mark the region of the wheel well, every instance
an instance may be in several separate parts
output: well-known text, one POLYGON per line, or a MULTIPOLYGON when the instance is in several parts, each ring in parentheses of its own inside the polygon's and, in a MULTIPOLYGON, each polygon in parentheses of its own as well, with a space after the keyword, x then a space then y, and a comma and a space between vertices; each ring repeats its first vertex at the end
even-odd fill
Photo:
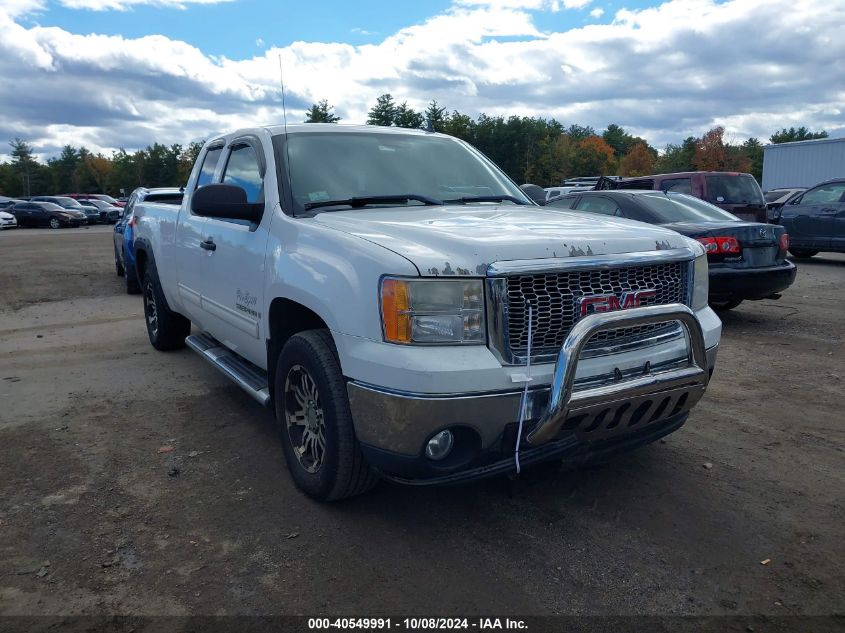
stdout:
POLYGON ((283 298, 276 298, 270 303, 269 320, 270 336, 267 344, 268 362, 269 386, 272 398, 274 394, 275 368, 277 358, 288 339, 299 332, 314 329, 328 329, 327 324, 318 314, 303 305, 291 300, 283 298))
POLYGON ((136 249, 135 254, 136 263, 135 267, 137 276, 139 280, 139 282, 143 280, 147 263, 147 256, 146 252, 142 249, 136 249))

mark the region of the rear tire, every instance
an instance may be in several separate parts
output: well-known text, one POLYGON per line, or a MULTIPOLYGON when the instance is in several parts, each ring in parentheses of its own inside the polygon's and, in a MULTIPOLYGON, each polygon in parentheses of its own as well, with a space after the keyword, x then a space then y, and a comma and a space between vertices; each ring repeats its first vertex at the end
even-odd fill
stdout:
MULTIPOLYGON (((134 269, 132 270, 124 269, 125 276, 126 288, 126 293, 132 295, 141 293, 141 286, 137 278, 137 274, 134 269)), ((126 254, 124 248, 123 253, 123 261, 126 261, 126 254)))
POLYGON ((744 300, 735 300, 717 301, 710 301, 709 304, 712 309, 719 312, 732 310, 741 304, 744 300))
POLYGON ((153 266, 148 266, 143 279, 144 311, 146 325, 150 342, 155 349, 162 351, 176 350, 185 347, 185 338, 190 334, 191 322, 183 316, 170 310, 169 311, 153 266))
POLYGON ((277 359, 274 387, 274 407, 289 470, 297 487, 310 497, 322 501, 337 500, 364 493, 377 483, 378 478, 369 467, 362 454, 355 433, 345 383, 339 364, 334 343, 327 329, 302 331, 289 339, 277 359))
POLYGON ((816 250, 794 249, 790 248, 789 253, 796 257, 801 258, 808 258, 812 257, 820 252, 816 250))
POLYGON ((118 256, 117 248, 115 246, 114 252, 114 256, 116 272, 116 276, 123 277, 125 274, 125 270, 118 256))

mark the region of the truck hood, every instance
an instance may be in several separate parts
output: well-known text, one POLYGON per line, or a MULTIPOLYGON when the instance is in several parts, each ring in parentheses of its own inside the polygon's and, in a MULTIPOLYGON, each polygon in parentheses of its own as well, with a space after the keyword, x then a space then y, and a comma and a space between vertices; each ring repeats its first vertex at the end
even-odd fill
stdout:
POLYGON ((327 212, 316 215, 313 219, 320 224, 362 238, 398 253, 416 265, 422 275, 485 275, 490 263, 512 260, 538 259, 641 252, 678 248, 690 245, 688 239, 673 231, 625 219, 523 206, 476 205, 472 206, 448 206, 385 208, 327 212))

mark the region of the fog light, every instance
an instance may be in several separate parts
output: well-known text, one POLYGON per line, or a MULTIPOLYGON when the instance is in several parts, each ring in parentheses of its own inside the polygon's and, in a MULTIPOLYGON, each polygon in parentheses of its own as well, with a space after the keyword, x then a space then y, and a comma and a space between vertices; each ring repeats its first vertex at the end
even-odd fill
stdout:
POLYGON ((449 430, 444 430, 434 435, 428 442, 426 446, 425 453, 427 458, 437 461, 444 459, 452 449, 454 441, 452 432, 449 430))

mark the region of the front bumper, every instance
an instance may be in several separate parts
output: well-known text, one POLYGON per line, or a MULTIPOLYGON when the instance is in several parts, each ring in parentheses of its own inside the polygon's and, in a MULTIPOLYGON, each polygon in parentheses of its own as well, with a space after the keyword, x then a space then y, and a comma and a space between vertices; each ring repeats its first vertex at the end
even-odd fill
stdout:
POLYGON ((711 266, 709 274, 709 296, 711 300, 753 300, 764 299, 789 287, 795 280, 797 269, 794 263, 784 259, 783 263, 763 268, 745 268, 715 267, 711 266))
MULTIPOLYGON (((563 345, 551 385, 528 388, 524 430, 520 443, 522 464, 549 459, 650 441, 678 428, 703 394, 715 363, 718 345, 705 350, 701 331, 693 313, 683 305, 645 307, 582 318, 563 345), (635 376, 628 375, 600 386, 576 389, 575 374, 581 349, 595 332, 618 327, 677 319, 686 328, 688 358, 653 370, 644 361, 642 370, 635 376)), ((347 386, 357 437, 370 464, 387 476, 410 483, 450 483, 514 470, 513 454, 523 393, 521 389, 487 393, 437 395, 392 391, 352 381, 347 386), (424 445, 432 435, 448 427, 456 432, 456 449, 440 463, 423 458, 424 445)))

